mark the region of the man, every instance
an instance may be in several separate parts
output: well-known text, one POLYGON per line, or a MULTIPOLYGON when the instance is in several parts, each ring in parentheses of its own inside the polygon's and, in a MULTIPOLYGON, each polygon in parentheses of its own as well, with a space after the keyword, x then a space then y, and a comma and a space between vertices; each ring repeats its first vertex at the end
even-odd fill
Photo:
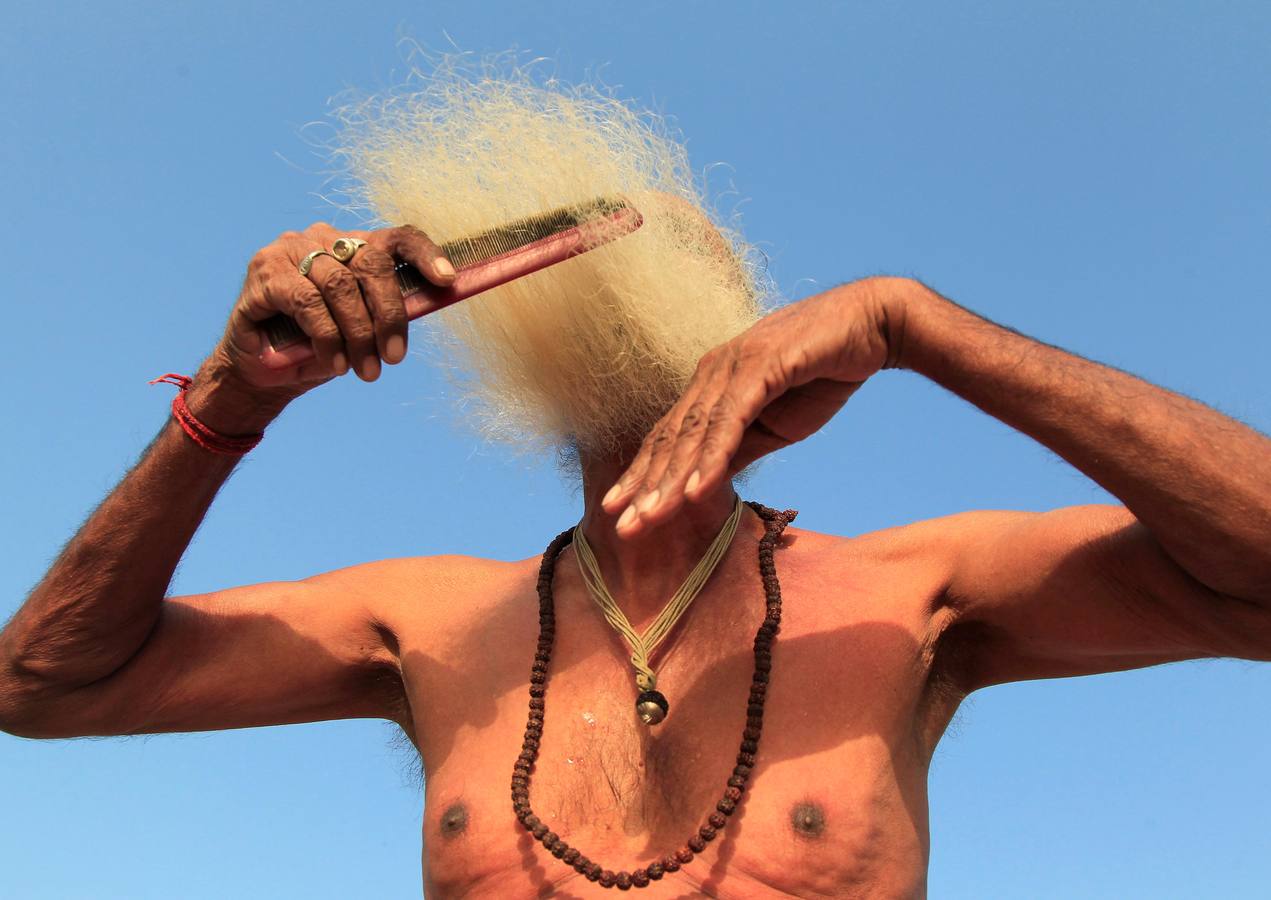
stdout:
MULTIPOLYGON (((925 775, 935 746, 961 700, 973 690, 1008 681, 1112 671, 1204 656, 1271 660, 1271 441, 1203 405, 981 320, 916 281, 877 277, 839 287, 767 315, 706 353, 676 393, 634 439, 623 393, 579 414, 575 396, 559 396, 553 409, 575 434, 585 503, 580 527, 556 540, 545 557, 505 563, 459 556, 374 562, 304 580, 163 599, 176 563, 243 447, 299 395, 351 369, 369 382, 406 355, 406 307, 390 274, 398 260, 443 286, 455 272, 428 235, 410 226, 346 234, 318 225, 280 238, 257 255, 224 337, 182 396, 191 418, 169 421, 139 464, 93 514, 0 635, 0 728, 34 738, 205 730, 357 717, 395 720, 418 748, 426 775, 423 872, 429 897, 599 896, 604 886, 641 887, 652 896, 922 896, 928 851, 925 775), (1057 452, 1124 503, 1033 513, 974 512, 848 539, 796 529, 772 509, 737 506, 731 478, 756 459, 817 432, 874 373, 891 366, 929 378, 1057 452), (638 638, 706 556, 714 568, 637 684, 627 646, 595 606, 607 591, 638 638), (280 312, 294 316, 313 342, 317 358, 294 369, 267 369, 255 323, 280 312), (342 263, 328 252, 341 236, 368 242, 342 263), (588 438, 592 413, 614 424, 588 438)), ((598 332, 634 347, 656 323, 577 304, 598 332)), ((537 359, 539 383, 569 382, 571 364, 537 359)), ((492 318, 513 317, 511 298, 484 308, 492 318)), ((636 354, 637 381, 664 376, 636 354)))

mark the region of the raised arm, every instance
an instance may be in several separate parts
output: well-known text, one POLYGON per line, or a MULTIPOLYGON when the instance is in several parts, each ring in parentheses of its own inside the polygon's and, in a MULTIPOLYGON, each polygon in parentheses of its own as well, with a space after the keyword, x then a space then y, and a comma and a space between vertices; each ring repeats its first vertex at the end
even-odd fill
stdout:
MULTIPOLYGON (((245 722, 365 709, 362 673, 379 671, 383 653, 371 615, 355 601, 314 584, 261 586, 199 597, 163 599, 175 567, 237 459, 200 447, 171 418, 134 468, 83 525, 0 634, 0 729, 25 736, 65 736, 76 733, 122 733, 142 727, 148 689, 158 693, 180 676, 187 696, 212 698, 212 682, 233 686, 239 695, 219 699, 245 722), (106 688, 140 667, 147 675, 126 692, 106 688), (228 678, 227 662, 237 656, 243 664, 238 673, 261 672, 259 681, 228 678), (246 648, 278 663, 269 673, 241 657, 246 648), (313 709, 315 692, 333 698, 324 710, 313 709), (191 672, 202 673, 208 685, 191 684, 191 672), (127 694, 127 702, 86 703, 87 699, 118 700, 127 694), (287 679, 276 674, 284 666, 291 666, 287 679)), ((352 367, 368 382, 379 376, 381 360, 395 364, 405 356, 406 316, 393 272, 394 258, 404 259, 441 284, 453 275, 425 235, 404 228, 358 234, 368 242, 345 267, 329 255, 318 257, 307 277, 296 266, 309 251, 330 246, 338 234, 328 225, 315 225, 303 233, 287 233, 255 256, 221 342, 200 369, 186 398, 190 411, 215 432, 231 436, 259 433, 296 397, 352 367), (269 369, 259 360, 263 337, 254 324, 283 311, 295 318, 313 341, 318 358, 291 369, 269 369)), ((193 730, 203 724, 196 709, 186 709, 178 724, 193 730)), ((222 712, 208 714, 208 727, 229 727, 236 721, 222 712)))
POLYGON ((1055 451, 1122 501, 1123 507, 1092 506, 1040 514, 981 514, 964 517, 954 543, 960 547, 950 574, 950 600, 957 612, 969 687, 1009 680, 1110 670, 1199 655, 1271 659, 1271 440, 1207 406, 1134 377, 1007 330, 933 295, 910 306, 900 361, 1055 451))
POLYGON ((1115 495, 1125 507, 1082 507, 1045 514, 979 513, 939 522, 949 599, 956 623, 951 629, 970 687, 1006 680, 1100 671, 1199 656, 1271 657, 1271 440, 1202 404, 988 322, 909 279, 876 278, 854 283, 785 307, 706 355, 680 402, 656 425, 604 504, 618 519, 619 536, 663 520, 757 458, 810 435, 830 419, 868 378, 884 367, 911 368, 1049 447, 1115 495))

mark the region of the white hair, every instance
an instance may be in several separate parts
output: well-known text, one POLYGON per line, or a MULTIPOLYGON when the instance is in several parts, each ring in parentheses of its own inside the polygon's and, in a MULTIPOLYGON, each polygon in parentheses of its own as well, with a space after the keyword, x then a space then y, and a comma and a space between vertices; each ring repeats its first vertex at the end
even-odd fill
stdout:
POLYGON ((444 56, 409 89, 360 101, 336 113, 343 124, 339 146, 355 185, 354 195, 382 224, 414 224, 440 244, 527 216, 604 197, 623 197, 643 214, 644 225, 633 234, 429 316, 430 336, 456 378, 466 415, 484 436, 527 450, 573 449, 611 456, 632 448, 676 401, 704 352, 744 331, 760 317, 768 293, 752 252, 734 231, 713 224, 683 148, 656 115, 635 109, 593 86, 566 86, 506 64, 466 63, 444 56))

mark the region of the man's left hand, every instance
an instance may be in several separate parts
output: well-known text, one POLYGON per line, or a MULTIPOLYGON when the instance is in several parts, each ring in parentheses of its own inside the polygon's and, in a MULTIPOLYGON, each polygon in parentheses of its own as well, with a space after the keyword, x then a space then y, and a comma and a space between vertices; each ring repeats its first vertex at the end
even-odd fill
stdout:
POLYGON ((618 523, 618 533, 626 537, 669 518, 685 500, 696 501, 760 457, 806 438, 821 429, 874 372, 898 365, 908 299, 922 289, 915 281, 899 278, 867 278, 800 301, 768 315, 742 334, 704 354, 683 396, 649 433, 629 466, 602 503, 611 515, 625 509, 618 523))

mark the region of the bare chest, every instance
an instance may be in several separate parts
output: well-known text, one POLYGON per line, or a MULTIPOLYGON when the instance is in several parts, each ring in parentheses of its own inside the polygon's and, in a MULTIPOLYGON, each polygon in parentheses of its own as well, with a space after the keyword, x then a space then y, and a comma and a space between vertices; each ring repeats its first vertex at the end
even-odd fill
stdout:
MULTIPOLYGON (((920 892, 927 860, 926 778, 931 720, 952 713, 934 708, 928 688, 928 636, 921 616, 886 614, 886 598, 853 597, 851 588, 834 591, 835 616, 822 615, 824 586, 810 573, 787 572, 783 626, 774 644, 761 734, 745 735, 755 664, 751 643, 763 616, 763 592, 757 584, 734 604, 694 610, 659 665, 659 685, 671 703, 670 716, 654 729, 640 723, 634 712, 635 689, 621 642, 578 597, 562 596, 555 651, 545 687, 541 744, 529 787, 531 806, 546 828, 606 870, 632 870, 697 845, 693 861, 646 890, 646 896, 771 896, 775 894, 852 896, 856 891, 908 897, 920 892), (736 802, 704 848, 701 832, 731 793, 736 802), (739 796, 728 780, 752 749, 749 777, 739 796)), ((551 854, 516 821, 511 800, 513 768, 525 737, 537 622, 532 590, 522 601, 529 614, 490 624, 480 674, 470 652, 450 656, 451 664, 420 655, 407 670, 413 707, 429 711, 416 717, 415 734, 426 776, 423 865, 430 896, 588 896, 601 890, 551 854)))

